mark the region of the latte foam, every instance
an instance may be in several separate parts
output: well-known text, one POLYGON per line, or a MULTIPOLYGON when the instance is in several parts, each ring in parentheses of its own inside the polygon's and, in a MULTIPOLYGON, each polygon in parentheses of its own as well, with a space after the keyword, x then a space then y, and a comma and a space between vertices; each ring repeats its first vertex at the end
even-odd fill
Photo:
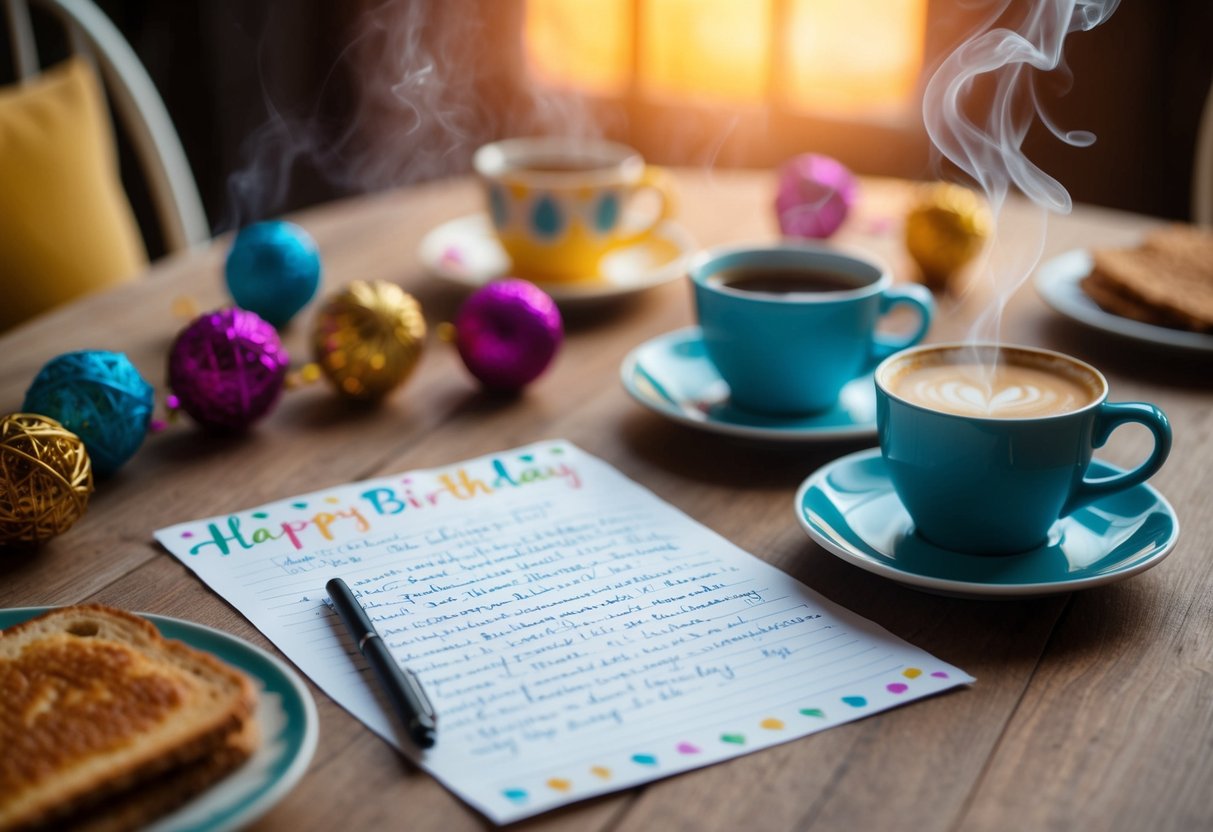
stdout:
POLYGON ((1026 363, 1001 363, 994 367, 956 360, 954 355, 947 360, 909 364, 898 372, 885 386, 896 396, 921 407, 966 416, 993 418, 1028 418, 1055 415, 1078 410, 1092 403, 1099 394, 1093 385, 1071 373, 1068 367, 1033 366, 1026 363))

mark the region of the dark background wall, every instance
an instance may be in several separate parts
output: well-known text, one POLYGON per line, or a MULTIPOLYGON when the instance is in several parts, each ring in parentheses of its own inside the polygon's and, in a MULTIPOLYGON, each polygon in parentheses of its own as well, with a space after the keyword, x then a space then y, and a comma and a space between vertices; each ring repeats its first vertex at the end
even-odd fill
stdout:
MULTIPOLYGON (((520 59, 521 0, 405 0, 330 2, 299 0, 98 0, 103 9, 130 40, 161 92, 182 138, 213 227, 219 229, 345 195, 465 171, 476 143, 508 133, 561 129, 573 117, 590 119, 604 132, 630 142, 661 163, 769 166, 798 151, 832 153, 860 172, 928 178, 938 172, 920 124, 847 126, 805 118, 730 116, 628 101, 575 103, 537 93, 526 80, 520 59), (439 113, 422 125, 405 100, 439 113), (727 138, 712 139, 713 124, 731 117, 727 138), (674 141, 679 129, 708 136, 704 141, 674 141)), ((1029 132, 1024 148, 1032 160, 1064 182, 1075 200, 1179 219, 1188 218, 1194 145, 1199 116, 1213 76, 1213 4, 1206 0, 1125 0, 1107 24, 1068 39, 1066 53, 1074 83, 1066 95, 1048 94, 1050 114, 1065 128, 1092 130, 1099 138, 1092 148, 1071 148, 1038 127, 1029 132)), ((947 53, 970 21, 957 0, 932 0, 927 48, 929 62, 947 53)), ((52 36, 42 35, 48 55, 63 50, 52 36)), ((136 209, 146 218, 148 208, 134 181, 136 209)), ((1 55, 0 72, 8 73, 8 56, 1 55)))

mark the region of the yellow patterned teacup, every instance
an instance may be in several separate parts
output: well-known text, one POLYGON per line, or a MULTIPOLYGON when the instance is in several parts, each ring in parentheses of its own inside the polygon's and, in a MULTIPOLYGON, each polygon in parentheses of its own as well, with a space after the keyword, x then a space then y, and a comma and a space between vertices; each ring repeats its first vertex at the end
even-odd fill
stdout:
POLYGON ((600 259, 618 248, 641 243, 652 236, 657 225, 673 213, 673 200, 666 173, 646 164, 636 150, 623 145, 599 140, 547 137, 510 139, 483 146, 476 152, 472 164, 484 185, 490 217, 501 244, 511 259, 515 276, 551 281, 586 281, 598 279, 600 259), (633 196, 643 190, 651 191, 659 201, 654 215, 641 225, 634 224, 627 208, 633 196))

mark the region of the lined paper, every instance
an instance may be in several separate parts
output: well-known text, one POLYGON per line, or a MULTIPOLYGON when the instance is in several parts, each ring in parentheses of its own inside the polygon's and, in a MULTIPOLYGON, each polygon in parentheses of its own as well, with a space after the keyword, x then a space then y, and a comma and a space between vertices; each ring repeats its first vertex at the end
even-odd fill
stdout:
POLYGON ((971 677, 828 600, 699 524, 600 460, 559 439, 438 468, 339 486, 228 515, 184 523, 155 532, 162 545, 246 616, 329 696, 495 822, 505 823, 583 799, 745 754, 973 681, 971 677), (437 746, 423 752, 410 745, 375 687, 374 678, 330 606, 323 586, 332 576, 346 579, 398 660, 417 674, 439 713, 437 746))

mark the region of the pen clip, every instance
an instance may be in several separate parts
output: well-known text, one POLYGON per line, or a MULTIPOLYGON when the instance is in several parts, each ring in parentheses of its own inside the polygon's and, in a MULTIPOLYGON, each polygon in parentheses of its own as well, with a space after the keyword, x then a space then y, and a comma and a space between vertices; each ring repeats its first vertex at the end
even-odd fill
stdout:
POLYGON ((422 715, 427 718, 432 725, 436 724, 436 714, 432 704, 414 673, 410 670, 406 668, 401 668, 402 675, 414 696, 415 700, 421 707, 422 715))

